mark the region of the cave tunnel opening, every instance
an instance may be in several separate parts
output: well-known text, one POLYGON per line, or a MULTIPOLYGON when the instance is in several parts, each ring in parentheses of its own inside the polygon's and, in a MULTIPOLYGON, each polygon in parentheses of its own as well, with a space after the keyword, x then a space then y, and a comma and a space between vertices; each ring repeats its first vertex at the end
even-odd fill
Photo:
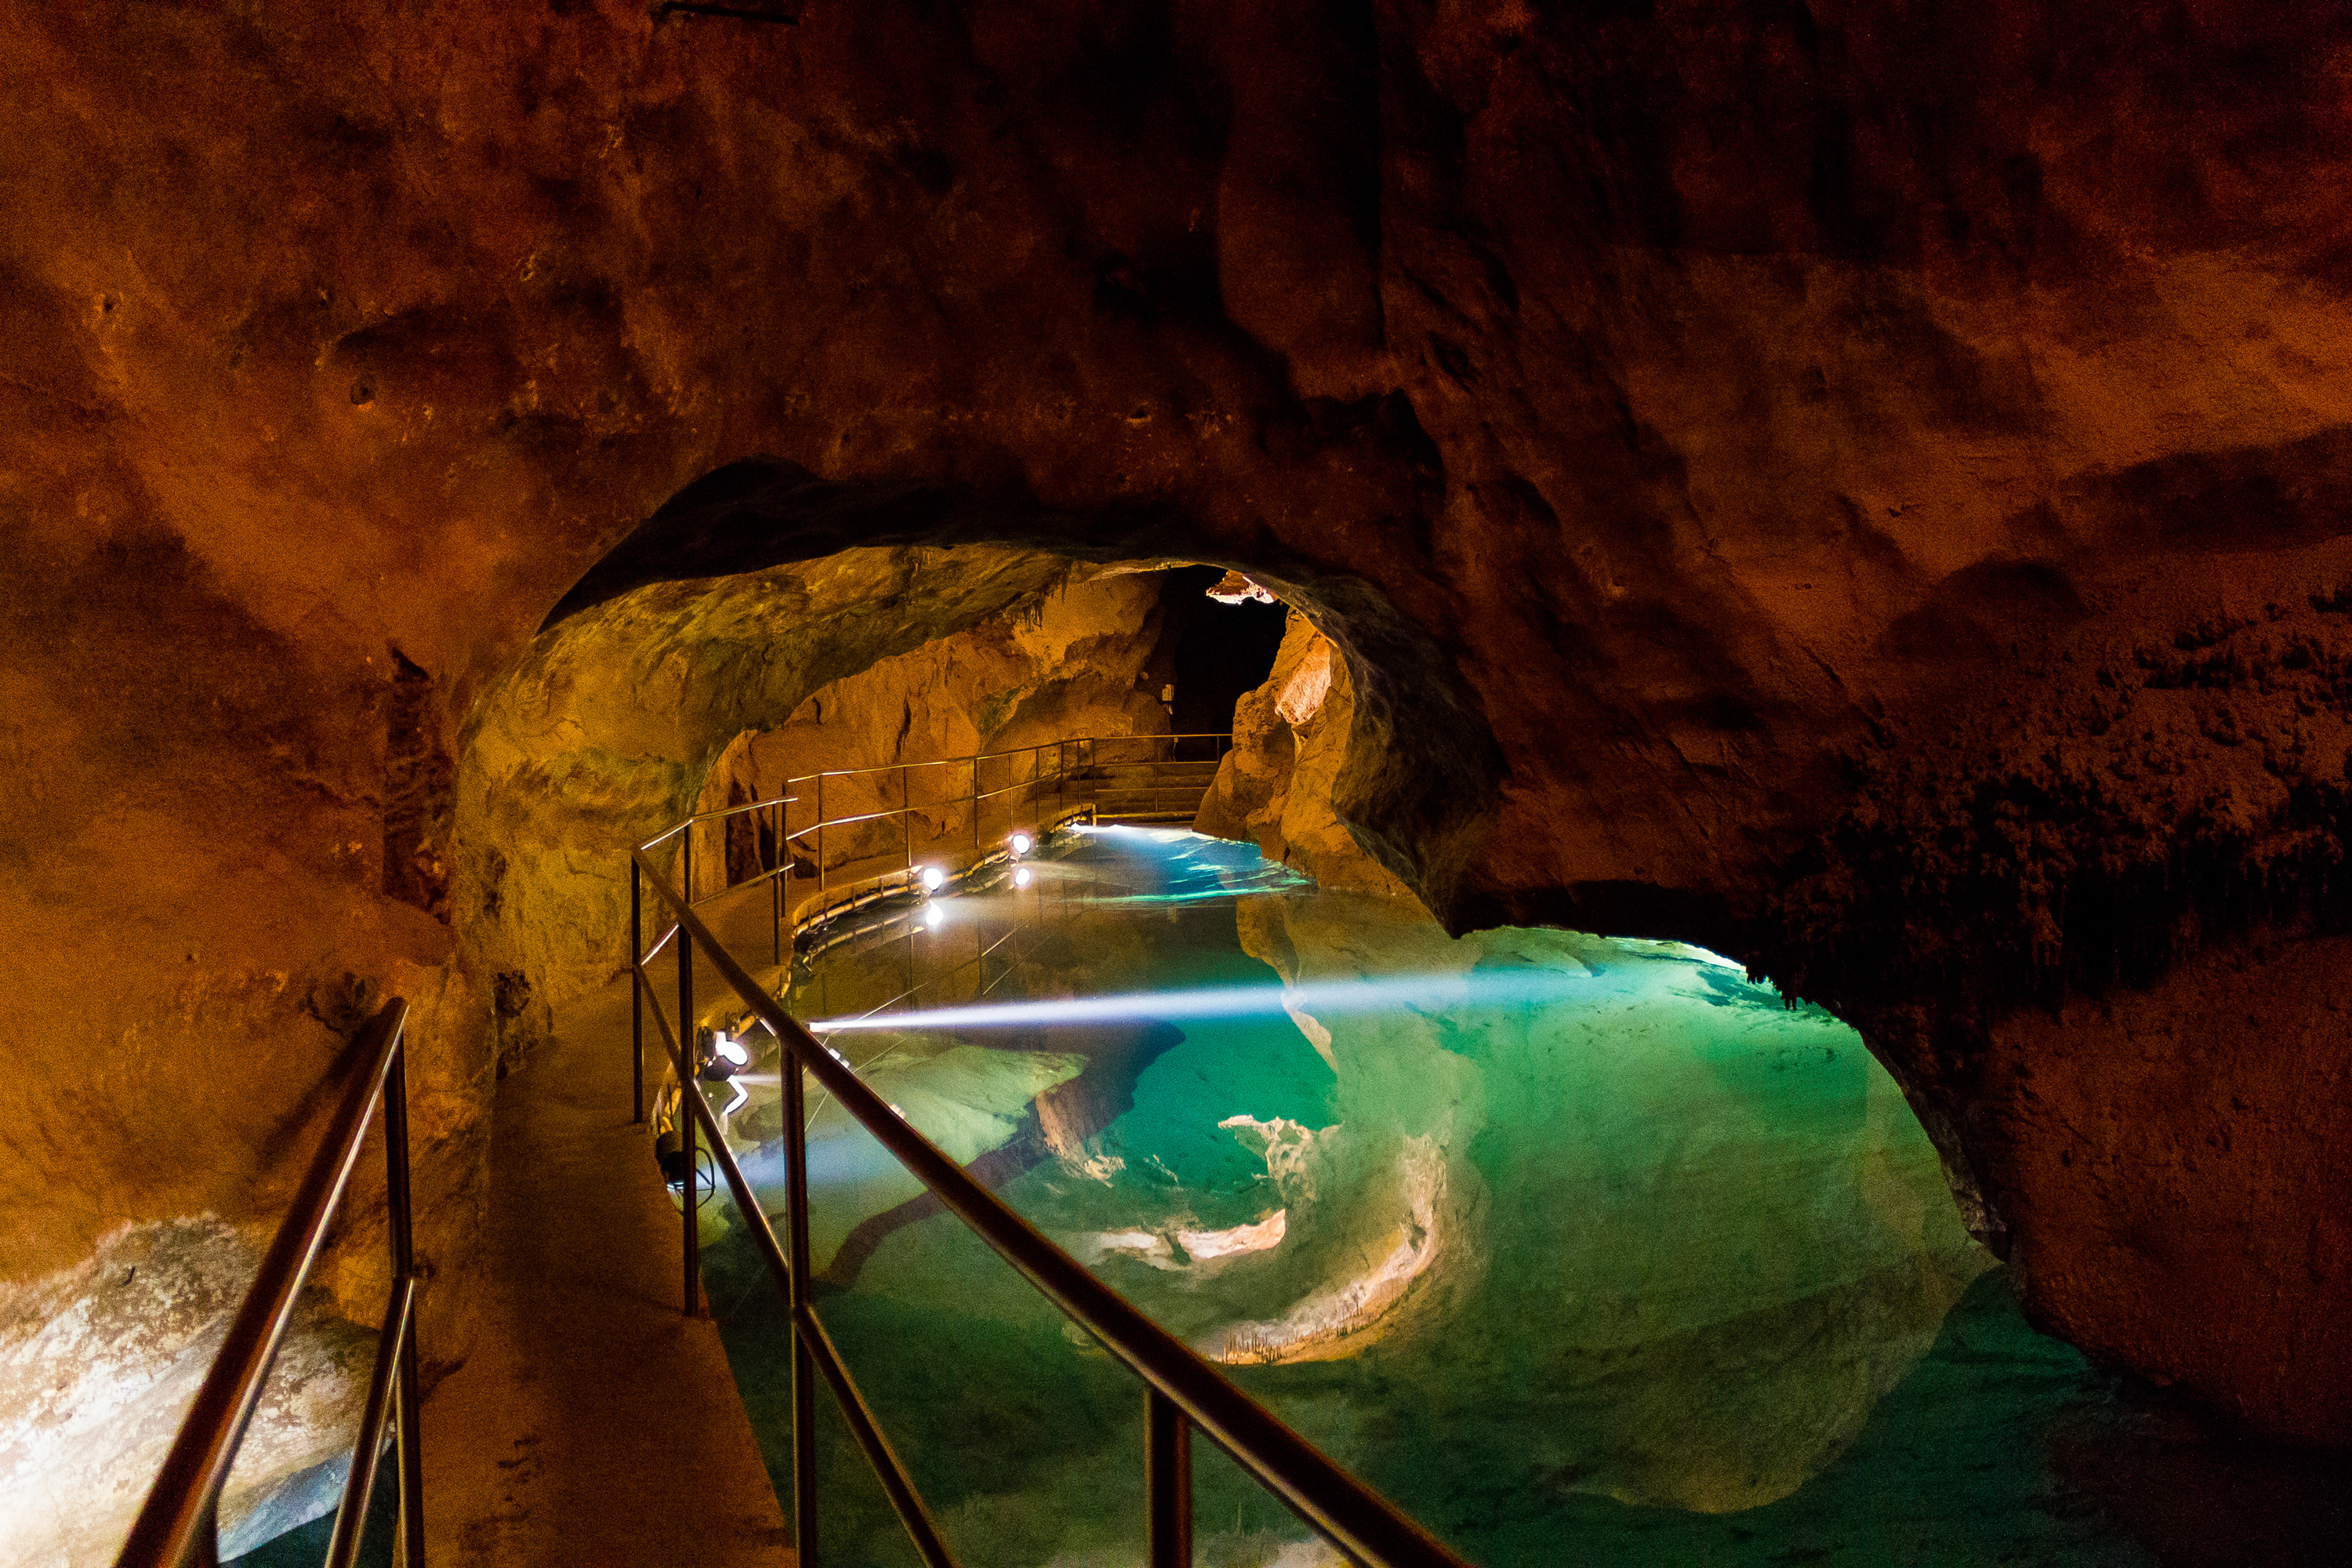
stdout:
MULTIPOLYGON (((2123 1539, 2077 1492, 2118 1493, 2129 1420, 2094 1367, 2024 1326, 1999 1268, 1966 1235, 1919 1118, 1859 1036, 1695 947, 1507 926, 1451 937, 1429 914, 1447 824, 1396 783, 1417 771, 1454 805, 1476 798, 1479 739, 1414 641, 1363 585, 1166 550, 1182 532, 961 515, 970 499, 726 469, 689 488, 590 572, 467 726, 454 907, 486 963, 558 1012, 612 987, 612 940, 628 909, 621 847, 818 771, 909 764, 1087 734, 1234 731, 1234 748, 1189 821, 1055 839, 1000 879, 947 886, 921 910, 771 971, 797 1016, 824 1021, 884 1007, 890 1026, 832 1038, 1032 1220, 1078 1244, 1119 1288, 1204 1345, 1338 1456, 1489 1561, 1549 1561, 1560 1539, 1645 1552, 1667 1530, 1686 1556, 1887 1561, 1885 1495, 1985 1553, 2097 1552, 2123 1539), (1393 1419, 1400 1397, 1450 1413, 1444 1445, 1386 1458, 1349 1436, 1393 1419), (1108 1014, 1013 1018, 1022 996, 1108 996, 1108 1014), (1497 1002, 1535 979, 1590 991, 1564 1007, 1497 1002), (2057 1482, 2046 1455, 2066 1422, 2098 1432, 2057 1482), (1194 1002, 1234 986, 1250 994, 1233 1016, 1194 1002), (1271 592, 1208 595, 1235 571, 1271 592), (1462 1511, 1490 1490, 1499 1470, 1511 1504, 1462 1511)), ((1009 1295, 856 1129, 825 1125, 826 1269, 842 1336, 877 1367, 900 1342, 985 1342, 990 1388, 1069 1356, 1050 1305, 1009 1295)), ((990 1562, 1087 1555, 1111 1524, 1044 1500, 1116 1493, 1091 1457, 1016 1484, 997 1445, 967 1442, 1001 1414, 877 1374, 886 1422, 935 1458, 961 1508, 1003 1523, 990 1562)), ((761 1405, 781 1339, 740 1238, 717 1216, 702 1256, 743 1395, 761 1405)), ((754 1086, 730 1121, 748 1164, 774 1171, 775 1098, 754 1086)), ((743 882, 777 862, 774 840, 751 832, 698 860, 743 882)), ((1046 1428, 1082 1427, 1107 1390, 1068 1367, 1046 1428)), ((703 982, 704 1026, 741 1030, 719 986, 703 982)), ((1278 1531, 1237 1492, 1234 1531, 1278 1531)), ((767 957, 768 915, 752 910, 751 957, 767 957)))
MULTIPOLYGON (((1165 555, 1055 548, 1034 528, 962 524, 935 499, 872 488, 826 488, 812 506, 805 475, 793 479, 784 521, 748 528, 731 509, 774 474, 737 466, 692 484, 587 572, 519 658, 489 682, 460 737, 454 823, 453 921, 483 971, 499 979, 502 1027, 520 1041, 547 1027, 548 1009, 605 982, 611 971, 606 937, 625 897, 622 846, 645 842, 691 815, 786 797, 783 807, 693 830, 676 851, 694 858, 697 895, 793 862, 793 886, 865 874, 896 853, 914 858, 961 831, 998 833, 996 796, 1022 773, 1071 765, 1041 753, 1058 743, 1228 733, 1241 700, 1265 682, 1297 615, 1270 595, 1209 596, 1229 568, 1165 555), (811 825, 864 812, 884 818, 814 833, 811 825)), ((1105 810, 1191 822, 1218 772, 1221 742, 1167 746, 1152 798, 1103 799, 1105 810)), ((1342 712, 1328 728, 1344 747, 1354 721, 1342 712)), ((502 1066, 523 1047, 501 1041, 502 1066)))
POLYGON ((1237 703, 1245 693, 1264 683, 1271 672, 1285 632, 1289 608, 1278 601, 1253 598, 1220 603, 1208 593, 1228 574, 1212 565, 1171 569, 1163 605, 1171 618, 1173 641, 1171 675, 1173 687, 1172 725, 1178 733, 1213 733, 1231 730, 1237 703))
MULTIPOLYGON (((2115 1381, 2023 1324, 1999 1268, 1963 1234, 1911 1106, 1854 1032, 1695 947, 1518 927, 1448 935, 1405 856, 1379 856, 1337 784, 1477 755, 1417 648, 1359 584, 996 521, 950 526, 929 513, 883 528, 809 527, 782 546, 706 527, 625 541, 487 689, 457 739, 448 912, 495 1011, 501 1101, 552 1080, 531 1062, 620 1022, 612 954, 628 917, 625 846, 810 770, 930 760, 1078 731, 1236 731, 1235 760, 1186 824, 1062 836, 999 879, 945 889, 924 919, 861 933, 772 974, 799 1016, 824 1021, 895 1005, 888 1026, 827 1036, 1008 1200, 1348 1465, 1483 1562, 1557 1562, 1566 1541, 1594 1561, 1900 1561, 1915 1524, 1980 1558, 2132 1560, 2154 1499, 2135 1467, 2210 1461, 2130 1407, 2115 1381), (1275 598, 1209 595, 1234 570, 1260 570, 1275 598), (1036 1000, 1101 1003, 1092 1014, 1018 1015, 1036 1000), (1382 1444, 1407 1410, 1427 1441, 1382 1444), (1444 733, 1447 747, 1396 746, 1398 733, 1444 733)), ((1040 1300, 1026 1297, 820 1104, 828 1323, 982 1561, 1092 1560, 1121 1547, 1124 1458, 1066 1440, 1132 1403, 1040 1300), (961 1380, 905 1346, 955 1346, 961 1380)), ((741 1229, 712 1205, 702 1266, 744 1405, 772 1422, 782 1336, 741 1229)), ((1297 1532, 1237 1477, 1220 1473, 1203 1491, 1234 1561, 1287 1561, 1297 1532)), ((726 1115, 755 1181, 773 1173, 779 1121, 771 1055, 726 1115)), ((844 1562, 885 1561, 888 1521, 846 1500, 833 1525, 844 1562)), ((746 880, 778 858, 756 833, 700 863, 746 880)), ((688 488, 706 525, 742 494, 725 474, 688 488)), ((830 1498, 861 1493, 856 1457, 832 1449, 830 1498)), ((740 1028, 712 975, 698 1023, 740 1028)), ((493 1142, 493 1164, 541 1156, 493 1142)))
MULTIPOLYGON (((741 489, 723 474, 685 491, 706 501, 668 561, 634 537, 588 575, 468 727, 456 903, 479 950, 558 1009, 611 984, 611 935, 626 919, 620 846, 813 771, 913 763, 1108 730, 1236 731, 1236 757, 1186 825, 1063 837, 1002 879, 945 889, 926 912, 773 973, 797 1016, 817 1020, 898 1008, 843 1049, 1030 1217, 1063 1237, 1383 1489, 1492 1562, 1546 1561, 1562 1538, 1646 1551, 1664 1530, 1691 1555, 1763 1561, 1793 1546, 1832 1561, 1885 1561, 1885 1497, 1992 1554, 2105 1549, 2113 1520, 2050 1505, 2119 1481, 2131 1434, 2102 1374, 2023 1325, 1999 1269, 1964 1233, 1912 1107, 1853 1031, 1693 947, 1514 927, 1450 937, 1332 795, 1342 774, 1423 765, 1433 748, 1392 749, 1398 713, 1435 688, 1344 584, 1231 604, 1208 595, 1232 567, 994 524, 803 531, 747 552, 708 524, 741 489), (1398 1393, 1454 1422, 1438 1447, 1384 1457, 1349 1436, 1393 1418, 1398 1393), (932 1017, 1027 993, 1127 999, 1099 1017, 932 1017), (1533 976, 1593 989, 1573 1008, 1431 1005, 1432 994, 1499 998, 1533 976), (2053 1482, 2049 1434, 2068 1422, 2100 1431, 2053 1482), (1253 995, 1230 1019, 1174 999, 1237 985, 1253 995), (1465 1510, 1512 1467, 1509 1507, 1465 1510)), ((873 1392, 971 1519, 995 1520, 1005 1562, 1097 1551, 1111 1523, 1046 1500, 1117 1493, 1090 1459, 1015 1484, 989 1431, 1004 1385, 1070 1353, 1050 1306, 1011 1294, 851 1128, 819 1129, 835 1215, 824 1257, 844 1344, 879 1368, 905 1342, 986 1343, 983 1402, 959 1405, 927 1372, 873 1392)), ((739 1381, 755 1408, 775 1384, 778 1334, 741 1238, 716 1217, 703 1256, 739 1381)), ((756 1087, 731 1118, 747 1164, 772 1168, 778 1110, 756 1087)), ((1079 1426, 1107 1393, 1087 1366, 1064 1367, 1047 1427, 1079 1426)), ((747 879, 777 858, 756 834, 701 862, 747 879)), ((1235 1548, 1281 1524, 1229 1487, 1235 1548)), ((716 984, 704 1025, 740 1027, 716 984)))

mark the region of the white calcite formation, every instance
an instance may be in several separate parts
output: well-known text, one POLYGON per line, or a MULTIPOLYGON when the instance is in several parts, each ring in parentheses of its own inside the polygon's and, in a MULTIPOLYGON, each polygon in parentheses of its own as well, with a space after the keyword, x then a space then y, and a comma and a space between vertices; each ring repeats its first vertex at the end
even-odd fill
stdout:
MULTIPOLYGON (((108 1238, 83 1266, 0 1293, 0 1568, 100 1568, 112 1561, 252 1279, 258 1254, 240 1231, 215 1220, 129 1226, 108 1238)), ((299 1312, 250 1426, 220 1505, 224 1546, 232 1556, 333 1506, 373 1357, 374 1332, 331 1314, 316 1293, 299 1312)))

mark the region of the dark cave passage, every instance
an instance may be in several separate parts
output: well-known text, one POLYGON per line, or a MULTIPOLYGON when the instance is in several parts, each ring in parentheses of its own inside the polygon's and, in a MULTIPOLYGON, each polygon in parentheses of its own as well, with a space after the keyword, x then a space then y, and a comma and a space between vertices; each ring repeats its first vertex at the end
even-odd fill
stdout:
POLYGON ((1244 694, 1265 681, 1285 632, 1287 606, 1254 600, 1227 605, 1208 598, 1206 590, 1225 574, 1216 566, 1191 566, 1169 572, 1163 602, 1172 635, 1173 729, 1180 734, 1221 732, 1232 729, 1235 705, 1244 694))

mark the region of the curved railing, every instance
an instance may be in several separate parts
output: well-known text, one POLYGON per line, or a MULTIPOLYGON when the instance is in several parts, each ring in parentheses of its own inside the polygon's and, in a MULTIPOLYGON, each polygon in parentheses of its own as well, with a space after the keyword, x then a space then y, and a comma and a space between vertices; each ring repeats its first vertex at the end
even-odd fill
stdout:
MULTIPOLYGON (((776 796, 698 812, 638 847, 647 854, 675 845, 668 860, 690 906, 764 883, 770 889, 772 963, 782 963, 785 937, 908 889, 922 868, 936 868, 943 881, 961 880, 1006 858, 1002 838, 1022 829, 1042 836, 1074 819, 1097 820, 1110 792, 1134 798, 1139 779, 1172 765, 1215 763, 1232 744, 1229 731, 1072 739, 953 759, 814 773, 786 778, 776 796), (882 853, 838 855, 843 830, 880 832, 882 853), (814 892, 804 903, 792 904, 784 889, 796 875, 812 878, 814 892), (836 805, 849 790, 858 809, 826 815, 828 785, 836 805), (913 825, 937 817, 940 831, 926 833, 919 857, 913 825), (867 791, 877 796, 873 810, 862 809, 867 791), (931 784, 918 799, 917 778, 931 784), (808 807, 796 826, 794 805, 808 807), (898 826, 894 854, 888 825, 898 826)), ((650 963, 677 934, 673 924, 647 950, 644 939, 644 890, 633 858, 630 950, 634 962, 650 963)), ((642 1014, 633 1022, 633 1120, 645 1121, 642 1014)))
MULTIPOLYGON (((812 875, 822 898, 829 872, 838 877, 842 859, 827 853, 826 832, 864 827, 888 837, 887 825, 897 824, 901 870, 915 861, 914 821, 936 815, 942 826, 924 841, 926 853, 982 855, 992 818, 1003 826, 1088 804, 1104 794, 1149 794, 1150 771, 1191 763, 1215 763, 1231 746, 1230 732, 1074 738, 950 759, 812 773, 785 778, 777 795, 696 813, 639 847, 650 852, 677 839, 676 866, 680 885, 690 902, 786 871, 812 875), (697 841, 706 866, 718 847, 722 869, 717 889, 697 886, 697 841), (827 815, 828 788, 837 807, 848 790, 854 809, 827 815), (795 826, 793 805, 806 806, 806 818, 795 826)), ((852 869, 872 857, 851 854, 852 869)))
POLYGON ((388 1001, 352 1043, 350 1084, 282 1223, 169 1452, 118 1560, 118 1568, 166 1568, 216 1563, 218 1499, 358 1158, 367 1129, 380 1103, 383 1115, 393 1283, 355 1449, 326 1557, 330 1568, 349 1568, 357 1556, 394 1401, 400 1502, 396 1559, 408 1568, 424 1565, 415 1310, 420 1283, 413 1251, 404 1084, 404 1000, 388 1001))
POLYGON ((957 1561, 812 1307, 804 1075, 835 1099, 938 1200, 1144 1383, 1149 1555, 1152 1568, 1184 1568, 1192 1562, 1191 1431, 1202 1430, 1244 1470, 1355 1561, 1377 1568, 1462 1568, 1461 1560, 1028 1224, 897 1113, 848 1065, 815 1040, 713 935, 685 890, 672 885, 652 854, 679 830, 633 851, 633 928, 641 925, 646 888, 676 921, 653 953, 643 952, 641 930, 633 929, 630 962, 639 1018, 649 1003, 678 1088, 677 1169, 683 1190, 683 1301, 689 1315, 699 1310, 697 1135, 708 1142, 713 1161, 788 1310, 793 1341, 793 1462, 795 1539, 801 1568, 818 1564, 814 1379, 821 1373, 923 1563, 940 1568, 957 1561), (698 944, 740 1001, 781 1042, 786 1237, 781 1243, 696 1080, 692 963, 698 944), (677 948, 679 1028, 673 1030, 646 963, 670 942, 677 948))

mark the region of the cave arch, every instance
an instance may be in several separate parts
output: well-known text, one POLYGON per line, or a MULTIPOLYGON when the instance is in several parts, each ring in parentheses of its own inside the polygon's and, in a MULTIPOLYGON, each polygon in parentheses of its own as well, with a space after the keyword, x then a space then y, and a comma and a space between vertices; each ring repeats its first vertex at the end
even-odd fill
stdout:
MULTIPOLYGON (((2152 1135, 2055 1131, 2029 1115, 2023 1076, 2055 1059, 2146 1061, 2134 1034, 2189 1031, 2242 960, 2227 942, 2118 1013, 2095 993, 2063 1019, 2003 987, 2017 971, 2002 946, 2019 914, 2000 818, 1971 840, 1969 903, 1958 900, 1936 825, 1957 811, 2049 819, 2054 795, 2016 749, 2035 735, 2080 728, 2057 704, 2114 705, 2109 681, 2170 694, 2162 674, 2130 679, 2110 643, 2148 616, 2165 626, 2201 605, 2144 586, 2119 599, 2080 555, 2065 558, 2071 594, 2018 597, 2018 572, 2000 574, 1978 616, 2007 636, 1992 666, 1960 647, 1911 647, 1880 624, 1917 593, 1853 594, 1851 622, 1831 647, 1770 578, 1644 535, 1559 560, 1569 523, 1505 483, 1464 488, 1461 537, 1349 534, 1328 517, 1250 527, 1174 501, 1056 508, 1024 487, 874 478, 825 479, 781 458, 752 458, 710 471, 655 510, 562 595, 540 638, 572 637, 590 616, 634 614, 635 595, 691 596, 695 585, 856 550, 1048 551, 1079 561, 1191 560, 1244 570, 1327 631, 1360 683, 1360 752, 1332 802, 1369 849, 1451 930, 1530 924, 1686 941, 1739 959, 1858 1027, 1943 1152, 1962 1211, 1979 1236, 2018 1238, 2012 1259, 2041 1322, 2124 1363, 2154 1370, 2259 1426, 2312 1436, 2342 1429, 2342 1381, 2291 1378, 2235 1327, 2243 1312, 2194 1304, 2195 1331, 2148 1322, 2135 1305, 2152 1287, 2145 1253, 2114 1239, 2140 1226, 2176 1239, 2185 1257, 2222 1257, 2189 1234, 2242 1237, 2280 1269, 2307 1244, 2337 1256, 2344 1227, 2310 1220, 2341 1161, 2294 1110, 2329 1062, 2328 1005, 2282 950, 2252 955, 2269 976, 2240 1011, 2293 1052, 2254 1055, 2219 1037, 2165 1050, 2128 1088, 2152 1112, 2224 1078, 2248 1110, 2221 1112, 2249 1149, 2294 1148, 2297 1180, 2250 1216, 2238 1182, 2215 1182, 2152 1135), (2130 1184, 2084 1184, 2084 1156, 2149 1173, 2163 1200, 2130 1184), (2158 1212, 2177 1199, 2207 1216, 2185 1230, 2158 1212)), ((2286 563, 2260 617, 2213 633, 2252 643, 2291 635, 2334 647, 2338 600, 2296 588, 2315 566, 2286 563)), ((2263 1330, 2316 1355, 2331 1343, 2333 1315, 2300 1286, 2263 1330)), ((2082 821, 2060 817, 2027 872, 2103 851, 2082 821)), ((2086 1068, 2064 1091, 2097 1126, 2121 1080, 2086 1068)), ((2244 752, 2188 739, 2170 751, 2222 763, 2244 752)), ((607 823, 597 849, 615 865, 624 831, 607 823)), ((619 898, 607 889, 602 930, 614 930, 619 898)), ((2335 795, 2294 796, 2330 818, 2335 795)), ((2174 706, 2213 707, 2197 687, 2174 706)))
POLYGON ((1025 489, 989 490, 963 482, 895 479, 827 479, 782 458, 753 457, 723 465, 684 487, 592 565, 548 613, 541 632, 646 585, 757 572, 856 549, 977 547, 1048 552, 1083 562, 1195 562, 1244 573, 1307 617, 1346 657, 1359 699, 1359 746, 1369 765, 1349 767, 1336 805, 1372 854, 1451 925, 1480 823, 1492 809, 1506 767, 1478 701, 1437 642, 1365 577, 1316 562, 1260 529, 1256 547, 1244 552, 1178 505, 1141 501, 1073 510, 1053 506, 1025 489))
POLYGON ((1326 633, 1346 661, 1358 695, 1349 753, 1332 803, 1366 850, 1443 917, 1499 786, 1502 761, 1481 713, 1440 647, 1370 583, 1275 547, 1243 557, 1174 505, 1056 510, 1024 493, 985 491, 967 484, 887 479, 826 479, 782 458, 751 458, 719 467, 683 488, 593 563, 551 608, 530 644, 485 687, 459 738, 455 910, 485 971, 526 975, 541 996, 567 994, 610 968, 588 932, 617 909, 625 844, 685 815, 719 752, 741 731, 780 722, 816 687, 1002 611, 1071 570, 1202 563, 1248 573, 1326 633), (523 863, 535 857, 549 868, 536 884, 523 863))

